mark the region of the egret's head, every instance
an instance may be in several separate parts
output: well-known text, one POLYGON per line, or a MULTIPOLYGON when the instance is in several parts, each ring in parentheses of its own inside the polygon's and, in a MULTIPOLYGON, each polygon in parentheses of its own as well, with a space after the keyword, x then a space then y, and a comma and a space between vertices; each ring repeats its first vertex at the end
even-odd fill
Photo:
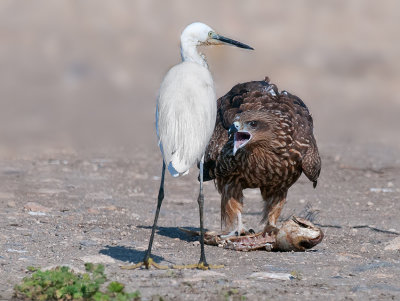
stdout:
POLYGON ((233 45, 240 48, 251 49, 253 50, 253 48, 247 45, 242 43, 222 36, 216 33, 212 28, 205 24, 200 22, 196 22, 187 26, 183 31, 181 35, 181 43, 184 44, 189 43, 197 46, 206 45, 222 45, 224 44, 229 45, 233 45))

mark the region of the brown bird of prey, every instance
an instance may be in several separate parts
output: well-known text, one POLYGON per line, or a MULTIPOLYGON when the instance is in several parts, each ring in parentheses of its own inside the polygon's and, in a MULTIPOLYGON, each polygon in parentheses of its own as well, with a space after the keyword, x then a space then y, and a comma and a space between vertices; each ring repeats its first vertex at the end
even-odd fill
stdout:
POLYGON ((275 227, 286 199, 288 190, 297 180, 303 171, 316 188, 321 166, 321 162, 313 132, 313 120, 307 107, 301 99, 285 91, 279 92, 277 87, 267 78, 263 81, 253 81, 236 85, 224 96, 218 99, 217 104, 218 109, 215 129, 205 153, 204 174, 204 180, 214 180, 221 197, 221 221, 230 227, 236 220, 238 227, 228 235, 246 234, 242 221, 241 215, 243 204, 243 190, 247 188, 259 188, 264 202, 263 217, 262 221, 265 225, 264 231, 271 227, 275 227))

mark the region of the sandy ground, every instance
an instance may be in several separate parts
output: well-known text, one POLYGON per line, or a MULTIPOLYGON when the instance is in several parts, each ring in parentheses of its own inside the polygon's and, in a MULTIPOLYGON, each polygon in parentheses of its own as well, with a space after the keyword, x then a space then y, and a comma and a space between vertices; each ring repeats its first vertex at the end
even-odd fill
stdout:
MULTIPOLYGON (((14 285, 27 275, 26 266, 46 267, 68 264, 80 270, 86 261, 103 262, 110 278, 127 284, 127 290, 139 290, 145 300, 207 300, 296 300, 302 298, 312 300, 400 300, 399 220, 400 204, 400 117, 399 83, 400 79, 399 2, 343 1, 328 2, 232 1, 171 1, 166 4, 148 1, 1 1, 0 9, 0 300, 11 299, 14 285), (303 176, 290 190, 283 217, 300 213, 308 203, 319 212, 316 222, 322 226, 326 236, 322 243, 306 253, 270 253, 262 251, 243 253, 206 246, 207 260, 213 264, 224 264, 225 268, 206 272, 195 270, 174 271, 121 270, 119 266, 141 260, 146 249, 154 214, 161 167, 161 157, 156 144, 154 125, 154 109, 158 86, 168 68, 179 61, 179 34, 185 25, 196 20, 202 20, 224 34, 249 44, 256 49, 253 53, 229 47, 205 50, 216 83, 218 96, 225 94, 235 83, 268 77, 282 89, 297 94, 306 102, 314 116, 315 132, 323 163, 322 173, 317 189, 303 176), (299 276, 294 280, 259 279, 254 277, 254 272, 293 273, 299 276)), ((178 231, 177 227, 198 227, 196 168, 188 176, 177 179, 166 177, 166 198, 162 208, 153 253, 156 260, 165 264, 197 263, 200 249, 195 240, 178 231)), ((219 230, 219 196, 212 183, 206 183, 205 225, 208 229, 219 230)), ((258 229, 262 205, 257 191, 250 190, 245 193, 245 225, 258 229)))

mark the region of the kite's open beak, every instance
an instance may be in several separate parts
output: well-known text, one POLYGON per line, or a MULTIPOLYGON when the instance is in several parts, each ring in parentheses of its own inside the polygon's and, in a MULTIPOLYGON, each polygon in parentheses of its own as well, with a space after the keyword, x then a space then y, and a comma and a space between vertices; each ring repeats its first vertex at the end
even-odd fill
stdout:
POLYGON ((236 131, 234 135, 234 140, 233 155, 235 155, 237 151, 238 150, 243 147, 251 140, 252 136, 249 132, 245 131, 236 131))

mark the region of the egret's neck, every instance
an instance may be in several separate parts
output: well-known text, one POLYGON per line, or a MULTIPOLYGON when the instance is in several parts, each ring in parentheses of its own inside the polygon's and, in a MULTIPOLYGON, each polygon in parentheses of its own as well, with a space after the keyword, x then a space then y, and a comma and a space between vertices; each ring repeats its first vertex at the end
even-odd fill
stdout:
POLYGON ((208 65, 206 61, 204 56, 198 52, 196 43, 192 41, 188 40, 181 40, 181 56, 183 61, 187 61, 194 62, 203 66, 208 69, 208 65))

